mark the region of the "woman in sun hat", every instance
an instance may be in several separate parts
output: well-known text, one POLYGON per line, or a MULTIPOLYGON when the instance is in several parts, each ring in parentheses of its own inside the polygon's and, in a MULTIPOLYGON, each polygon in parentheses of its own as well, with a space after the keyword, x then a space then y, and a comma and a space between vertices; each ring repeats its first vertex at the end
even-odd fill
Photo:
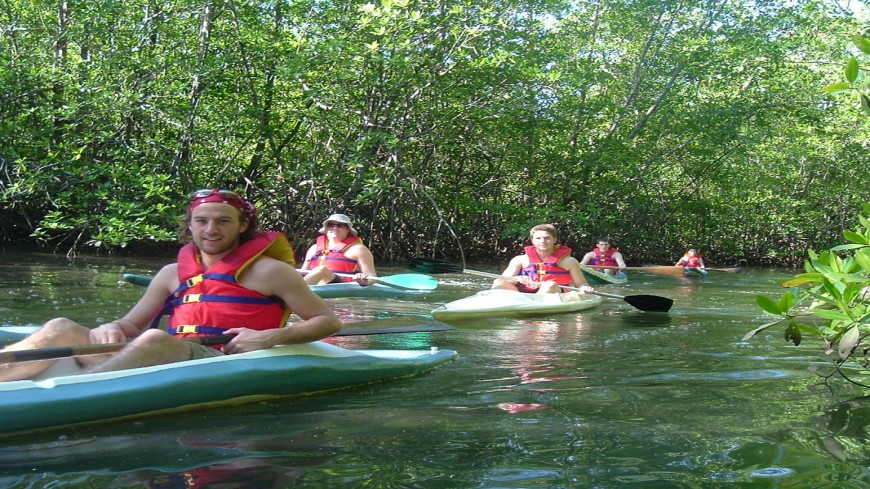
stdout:
POLYGON ((336 213, 331 215, 324 221, 315 244, 308 249, 302 268, 307 283, 312 285, 356 281, 362 285, 370 285, 369 277, 376 277, 373 255, 369 249, 364 245, 355 228, 351 219, 345 214, 336 213))

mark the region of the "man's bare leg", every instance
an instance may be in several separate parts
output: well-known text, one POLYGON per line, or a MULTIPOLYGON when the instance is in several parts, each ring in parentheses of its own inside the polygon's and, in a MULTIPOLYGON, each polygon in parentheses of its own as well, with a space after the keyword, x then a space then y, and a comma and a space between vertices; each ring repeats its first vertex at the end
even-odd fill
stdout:
POLYGON ((304 277, 305 282, 311 285, 327 284, 332 282, 337 276, 325 266, 318 266, 311 271, 305 274, 304 277))
POLYGON ((161 330, 148 330, 134 340, 122 350, 107 360, 88 369, 87 373, 107 372, 139 367, 167 364, 191 359, 191 347, 192 343, 176 338, 161 330))
MULTIPOLYGON (((14 351, 34 349, 81 345, 87 345, 89 341, 88 333, 89 329, 69 319, 63 318, 56 318, 51 320, 33 334, 22 340, 6 347, 1 351, 14 351)), ((8 381, 32 378, 47 369, 54 364, 56 360, 45 360, 43 361, 4 363, 0 365, 0 381, 8 381)))

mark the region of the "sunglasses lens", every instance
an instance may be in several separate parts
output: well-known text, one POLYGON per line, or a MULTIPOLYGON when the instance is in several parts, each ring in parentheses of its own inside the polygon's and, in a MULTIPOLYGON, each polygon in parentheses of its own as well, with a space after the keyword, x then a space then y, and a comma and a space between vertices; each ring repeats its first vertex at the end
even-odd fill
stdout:
POLYGON ((237 193, 233 191, 227 190, 201 189, 194 192, 193 195, 194 198, 203 198, 212 195, 216 192, 220 197, 230 199, 235 199, 242 200, 241 196, 237 193))

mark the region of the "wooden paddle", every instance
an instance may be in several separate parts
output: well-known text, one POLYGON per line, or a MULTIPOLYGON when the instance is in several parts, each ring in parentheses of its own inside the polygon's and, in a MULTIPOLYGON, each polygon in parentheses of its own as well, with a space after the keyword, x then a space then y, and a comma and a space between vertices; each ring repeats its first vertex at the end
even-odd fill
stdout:
MULTIPOLYGON (((444 260, 415 257, 410 261, 409 266, 412 270, 433 274, 440 273, 462 273, 494 278, 498 278, 518 282, 519 278, 507 277, 497 274, 466 269, 444 260)), ((673 299, 652 295, 639 295, 623 296, 594 291, 591 294, 609 298, 620 299, 640 310, 651 312, 666 312, 670 310, 673 304, 673 299)), ((565 286, 560 287, 571 290, 582 291, 582 289, 565 286)))
MULTIPOLYGON (((107 344, 97 344, 24 350, 12 351, 0 351, 0 363, 9 363, 56 359, 75 356, 89 355, 121 351, 129 343, 109 343, 107 344)), ((385 334, 430 332, 447 331, 455 328, 443 323, 424 326, 391 327, 379 328, 345 328, 332 336, 351 336, 385 334)), ((183 340, 203 345, 227 344, 235 335, 216 335, 203 337, 182 337, 183 340)))
MULTIPOLYGON (((398 274, 396 275, 369 278, 372 282, 403 290, 416 291, 434 290, 438 285, 437 280, 433 277, 421 274, 398 274)), ((123 279, 131 284, 142 286, 148 286, 152 278, 150 276, 131 274, 124 274, 123 279)), ((339 276, 346 276, 350 277, 354 274, 338 273, 335 274, 339 276)), ((296 270, 304 275, 309 272, 308 270, 296 270)))

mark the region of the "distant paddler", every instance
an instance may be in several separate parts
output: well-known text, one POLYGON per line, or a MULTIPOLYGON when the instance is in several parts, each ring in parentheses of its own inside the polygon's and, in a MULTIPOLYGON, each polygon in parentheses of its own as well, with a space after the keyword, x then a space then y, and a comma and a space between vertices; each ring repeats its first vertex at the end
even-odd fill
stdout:
POLYGON ((613 244, 613 240, 609 237, 598 237, 596 248, 585 254, 579 264, 583 266, 588 265, 594 267, 609 267, 607 268, 595 268, 600 271, 612 275, 616 275, 620 273, 626 268, 626 264, 621 253, 613 244))
POLYGON ((377 277, 372 253, 364 244, 353 224, 352 220, 345 214, 336 213, 329 216, 323 223, 315 243, 307 251, 302 267, 306 282, 310 285, 320 285, 355 281, 362 285, 370 285, 374 282, 368 279, 377 277))

